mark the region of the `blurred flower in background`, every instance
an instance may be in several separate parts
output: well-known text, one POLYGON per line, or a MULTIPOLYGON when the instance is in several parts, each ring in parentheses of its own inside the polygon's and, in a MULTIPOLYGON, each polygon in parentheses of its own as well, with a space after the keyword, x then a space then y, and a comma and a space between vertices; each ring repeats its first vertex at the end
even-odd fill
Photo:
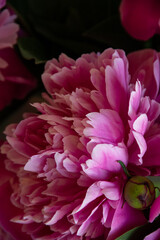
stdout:
MULTIPOLYGON (((21 59, 13 48, 14 45, 17 41, 19 28, 18 24, 15 23, 16 15, 11 14, 8 9, 3 9, 0 14, 0 111, 9 104, 10 104, 13 99, 22 99, 32 90, 36 87, 36 80, 29 71, 23 63, 21 59)), ((5 5, 5 2, 1 2, 1 7, 5 5)))
POLYGON ((121 19, 123 25, 127 32, 133 37, 137 39, 143 40, 147 40, 157 33, 160 34, 160 1, 158 0, 136 0, 132 1, 128 0, 122 0, 120 7, 120 11, 121 19))

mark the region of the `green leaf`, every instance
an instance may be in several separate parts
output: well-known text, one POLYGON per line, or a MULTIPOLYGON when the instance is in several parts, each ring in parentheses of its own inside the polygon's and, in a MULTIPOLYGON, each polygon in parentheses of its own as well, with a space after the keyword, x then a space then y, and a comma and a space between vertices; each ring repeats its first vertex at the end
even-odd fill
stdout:
POLYGON ((120 236, 115 239, 116 240, 141 240, 145 238, 145 236, 146 236, 155 231, 159 228, 160 228, 160 216, 159 216, 151 223, 147 223, 143 225, 136 227, 126 232, 120 236))
POLYGON ((45 53, 47 52, 46 49, 42 43, 35 38, 27 37, 23 37, 18 40, 18 46, 21 54, 25 59, 30 60, 34 59, 35 63, 38 64, 45 63, 48 58, 47 54, 45 53))
POLYGON ((156 193, 156 197, 155 195, 156 199, 160 194, 160 176, 147 176, 148 179, 151 180, 154 186, 156 191, 155 190, 156 193))
POLYGON ((142 47, 142 42, 140 41, 138 41, 130 37, 125 31, 121 24, 119 14, 115 14, 117 15, 110 16, 102 21, 98 23, 91 28, 84 32, 84 36, 95 41, 100 42, 103 44, 106 44, 114 48, 121 48, 125 50, 127 52, 135 50, 142 47))
POLYGON ((137 227, 136 227, 128 231, 119 237, 114 240, 128 240, 132 237, 134 233, 136 233, 137 230, 141 228, 141 226, 137 227))
MULTIPOLYGON (((104 43, 90 39, 86 36, 82 34, 104 19, 108 16, 111 16, 118 12, 118 8, 120 0, 111 0, 102 0, 98 1, 87 0, 89 1, 81 0, 47 0, 44 5, 44 0, 25 0, 23 5, 22 0, 8 0, 8 2, 16 11, 18 15, 20 22, 29 33, 40 40, 44 39, 50 46, 49 52, 51 56, 57 57, 61 52, 65 52, 73 57, 77 57, 81 54, 86 52, 97 51, 103 51, 107 47, 114 46, 111 44, 108 46, 104 43)), ((107 29, 103 29, 103 32, 109 30, 107 29)))

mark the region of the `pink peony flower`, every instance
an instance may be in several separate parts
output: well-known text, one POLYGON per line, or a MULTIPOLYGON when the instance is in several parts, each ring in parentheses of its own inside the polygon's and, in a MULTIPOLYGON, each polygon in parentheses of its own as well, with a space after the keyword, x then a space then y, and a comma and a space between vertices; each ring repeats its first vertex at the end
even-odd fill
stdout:
MULTIPOLYGON (((10 15, 9 11, 6 9, 1 12, 0 13, 0 50, 5 48, 12 47, 16 43, 17 39, 17 33, 19 29, 19 26, 15 23, 14 22, 16 16, 14 15, 10 15)), ((2 74, 1 70, 7 67, 8 64, 7 63, 1 56, 0 58, 0 81, 4 80, 4 76, 2 74)), ((5 5, 5 1, 1 1, 0 4, 0 8, 1 8, 5 5)))
POLYGON ((128 0, 122 0, 120 7, 120 14, 122 23, 127 32, 133 37, 140 40, 146 40, 150 38, 156 33, 160 33, 160 2, 157 0, 136 0, 132 1, 128 0))
MULTIPOLYGON (((43 240, 79 240, 102 239, 113 240, 125 232, 148 221, 142 211, 130 207, 124 200, 123 191, 127 178, 117 160, 121 160, 127 167, 130 174, 143 176, 160 175, 159 149, 160 129, 158 119, 160 112, 160 105, 158 99, 160 77, 159 73, 160 67, 159 54, 153 50, 145 50, 132 53, 126 57, 125 53, 121 50, 108 49, 101 53, 84 54, 75 61, 64 54, 60 54, 59 61, 53 59, 47 62, 42 77, 43 82, 49 95, 43 94, 45 102, 32 104, 40 112, 36 114, 25 114, 24 119, 18 124, 11 124, 5 129, 6 141, 0 149, 5 156, 5 167, 11 175, 9 183, 12 190, 10 197, 13 207, 18 210, 11 221, 18 226, 22 226, 22 232, 30 235, 30 239, 43 240)), ((158 215, 153 205, 150 222, 158 215)), ((8 212, 4 205, 0 205, 0 213, 2 208, 8 212)), ((8 232, 10 222, 8 217, 8 232)))
POLYGON ((32 75, 25 66, 22 61, 14 50, 13 48, 7 48, 3 49, 0 49, 0 55, 5 63, 5 67, 1 69, 2 79, 0 79, 0 110, 1 110, 6 106, 11 103, 12 99, 24 99, 27 94, 34 88, 35 88, 37 80, 32 75))
POLYGON ((0 0, 0 8, 4 7, 6 3, 6 0, 0 0))
POLYGON ((16 15, 12 15, 10 14, 8 9, 4 9, 0 14, 0 49, 2 49, 8 47, 14 47, 12 46, 16 43, 17 37, 17 33, 19 29, 19 28, 18 24, 14 23, 14 21, 16 17, 16 15))
MULTIPOLYGON (((23 64, 21 60, 18 56, 16 52, 14 51, 13 46, 16 43, 17 39, 17 33, 19 29, 19 28, 18 24, 14 23, 14 21, 16 17, 15 15, 11 15, 9 11, 6 9, 0 13, 0 110, 1 110, 6 106, 11 103, 12 99, 23 99, 36 85, 36 80, 27 69, 23 64)), ((2 0, 0 3, 0 7, 6 3, 2 0)))

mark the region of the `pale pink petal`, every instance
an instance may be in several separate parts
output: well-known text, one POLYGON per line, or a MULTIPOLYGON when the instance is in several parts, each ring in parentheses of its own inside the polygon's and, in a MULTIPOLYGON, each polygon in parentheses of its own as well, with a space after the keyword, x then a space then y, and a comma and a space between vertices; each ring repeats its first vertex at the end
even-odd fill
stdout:
POLYGON ((109 212, 110 207, 108 202, 106 200, 102 205, 103 211, 103 215, 102 213, 103 216, 101 220, 102 223, 105 224, 107 220, 109 212))
POLYGON ((52 151, 45 151, 44 153, 37 155, 33 155, 28 161, 25 165, 24 168, 25 170, 33 172, 37 172, 38 173, 42 171, 46 163, 46 158, 49 157, 53 156, 54 152, 52 151))
POLYGON ((101 180, 108 176, 111 174, 108 172, 118 172, 121 170, 121 166, 120 165, 117 161, 120 160, 127 166, 128 161, 128 157, 127 150, 124 145, 118 147, 110 144, 99 144, 95 146, 92 153, 92 159, 86 161, 87 168, 83 168, 84 172, 95 179, 101 179, 101 180), (103 176, 100 175, 100 171, 98 171, 102 169, 102 174, 103 172, 104 170, 105 175, 103 176), (93 173, 94 175, 91 174, 90 170, 94 172, 93 173), (105 174, 105 170, 107 170, 106 172, 105 174))
POLYGON ((128 114, 131 118, 131 119, 135 117, 136 114, 140 103, 142 93, 141 86, 141 85, 139 81, 137 81, 135 85, 135 91, 132 91, 130 96, 129 103, 129 107, 128 114))
POLYGON ((121 120, 119 116, 116 111, 111 110, 107 109, 105 110, 101 110, 100 113, 96 112, 87 114, 87 116, 89 120, 87 122, 93 127, 88 127, 84 129, 84 134, 88 137, 94 137, 99 138, 106 142, 107 143, 117 143, 122 141, 123 137, 123 125, 121 120))
POLYGON ((120 184, 117 182, 113 182, 102 181, 98 182, 98 184, 102 190, 102 192, 105 196, 107 198, 111 200, 115 200, 115 201, 120 199, 121 195, 121 191, 120 184))
MULTIPOLYGON (((0 49, 8 47, 13 47, 13 44, 15 44, 17 39, 17 33, 19 29, 19 26, 15 23, 13 22, 15 18, 15 16, 11 16, 9 12, 9 10, 5 9, 0 14, 0 49)), ((0 3, 0 4, 4 4, 4 2, 0 3)))
POLYGON ((134 131, 135 131, 143 135, 145 134, 148 124, 148 119, 146 114, 142 114, 134 121, 133 126, 134 131))
POLYGON ((89 160, 85 163, 87 164, 82 164, 82 168, 83 170, 87 175, 89 177, 92 179, 97 180, 103 180, 108 179, 112 176, 111 172, 107 171, 106 169, 100 168, 97 166, 97 164, 92 163, 92 159, 91 161, 89 160))
POLYGON ((137 132, 133 131, 132 131, 135 138, 137 142, 140 152, 138 155, 139 159, 139 164, 142 164, 143 162, 142 158, 144 155, 147 149, 147 145, 144 136, 137 132))

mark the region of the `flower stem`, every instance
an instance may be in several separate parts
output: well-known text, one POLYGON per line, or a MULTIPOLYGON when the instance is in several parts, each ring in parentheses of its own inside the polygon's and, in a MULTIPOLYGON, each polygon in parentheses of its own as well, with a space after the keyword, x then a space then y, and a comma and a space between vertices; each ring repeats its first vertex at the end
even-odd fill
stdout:
POLYGON ((131 176, 127 169, 125 165, 121 160, 117 160, 117 161, 121 166, 122 167, 124 172, 128 178, 131 178, 131 176))

